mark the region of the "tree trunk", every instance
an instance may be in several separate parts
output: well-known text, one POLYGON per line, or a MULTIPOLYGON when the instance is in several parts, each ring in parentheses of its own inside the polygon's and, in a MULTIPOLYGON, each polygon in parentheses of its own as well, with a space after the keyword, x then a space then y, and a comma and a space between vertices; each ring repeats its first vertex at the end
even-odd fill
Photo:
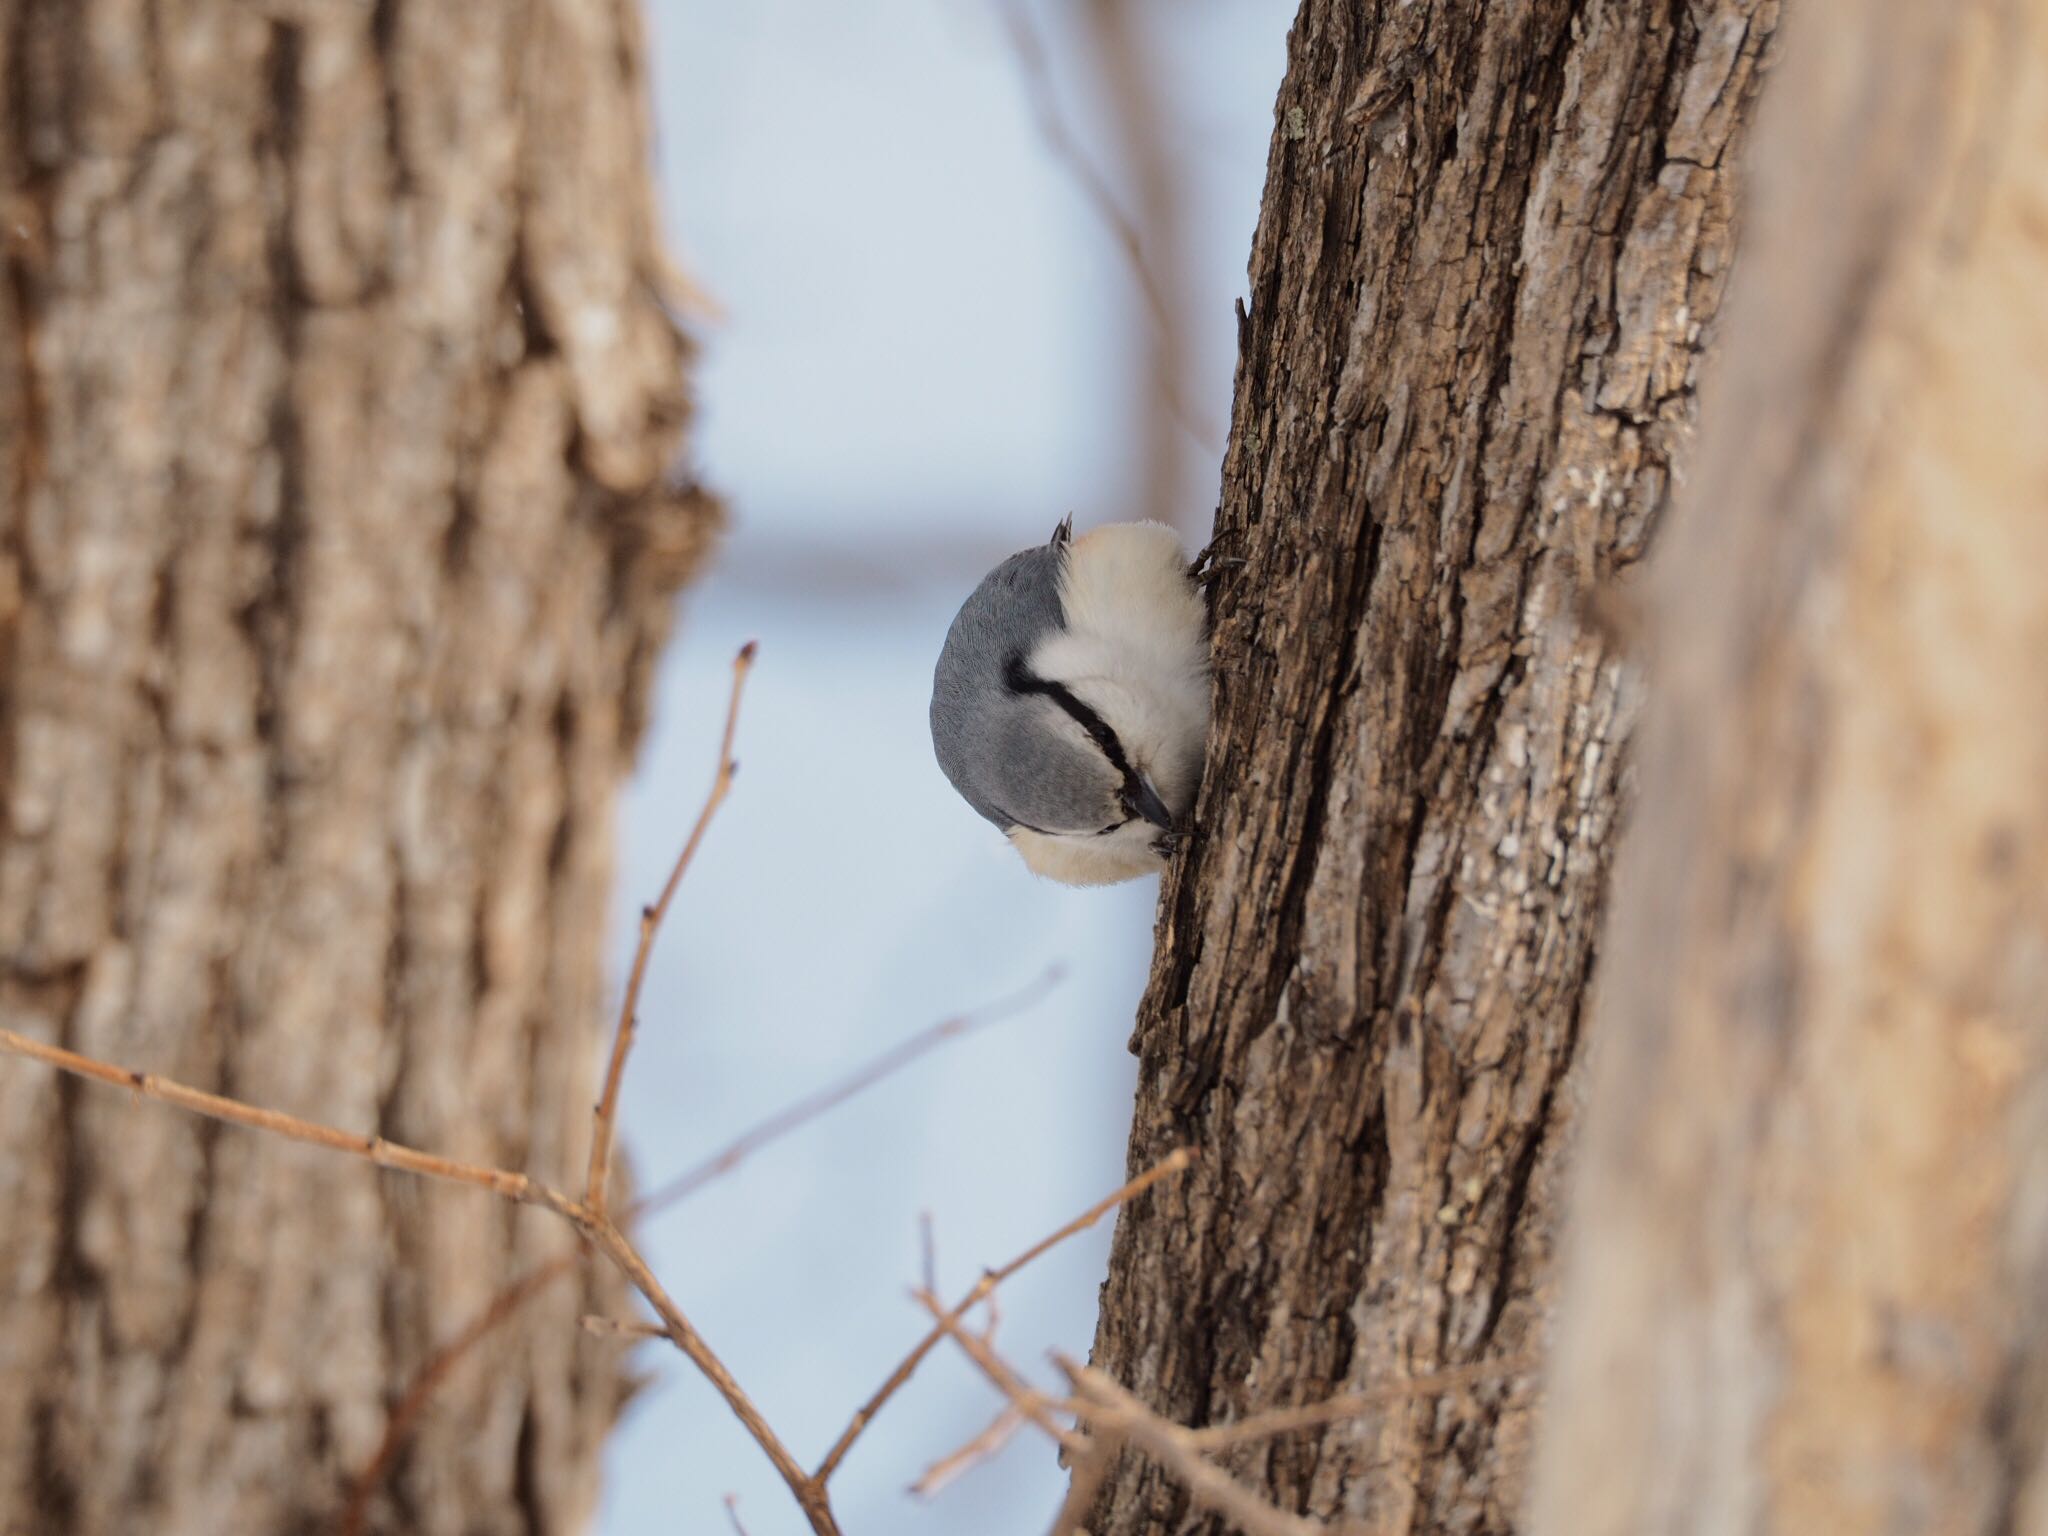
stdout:
POLYGON ((2048 518, 2048 1, 1808 0, 1759 133, 1754 262, 1729 313, 1725 363, 1711 385, 1700 472, 1654 583, 1658 703, 1645 745, 1641 826, 1625 860, 1600 1013, 1610 1020, 1587 1125, 1532 1528, 1559 1536, 1655 1536, 1678 1532, 2029 1534, 2048 1531, 2048 518))
MULTIPOLYGON (((1175 1421, 1206 1425, 1458 1362, 1523 1355, 1535 1347, 1552 1290, 1559 1159, 1571 1135, 1583 1006, 1611 857, 1636 689, 1586 605, 1601 585, 1642 555, 1686 452, 1696 369, 1729 271, 1735 161, 1777 9, 1772 0, 1370 6, 1309 0, 1295 24, 1257 236, 1218 530, 1238 568, 1218 592, 1216 710, 1195 839, 1164 890, 1158 952, 1133 1043, 1142 1065, 1131 1166, 1192 1144, 1198 1167, 1128 1210, 1118 1225, 1094 1360, 1175 1421)), ((1505 1531, 1526 1483, 1532 1402, 1527 1373, 1517 1382, 1236 1453, 1231 1467, 1290 1510, 1363 1517, 1370 1531, 1505 1531)), ((1126 1455, 1094 1509, 1095 1534, 1219 1531, 1166 1478, 1126 1455)))
MULTIPOLYGON (((0 0, 6 284, 0 286, 0 1012, 10 1028, 237 1096, 460 1156, 569 1179, 584 1155, 601 1006, 613 811, 674 589, 709 538, 713 509, 667 479, 687 407, 649 196, 637 21, 627 0, 440 5, 411 0, 0 0)), ((567 1241, 558 1223, 11 1065, 0 1067, 0 1531, 198 1536, 323 1530, 414 1368, 516 1269, 567 1241)), ((378 1511, 382 1529, 412 1533, 571 1532, 593 1507, 597 1448, 621 1395, 611 1352, 580 1349, 574 1319, 591 1301, 562 1288, 448 1383, 378 1511)))

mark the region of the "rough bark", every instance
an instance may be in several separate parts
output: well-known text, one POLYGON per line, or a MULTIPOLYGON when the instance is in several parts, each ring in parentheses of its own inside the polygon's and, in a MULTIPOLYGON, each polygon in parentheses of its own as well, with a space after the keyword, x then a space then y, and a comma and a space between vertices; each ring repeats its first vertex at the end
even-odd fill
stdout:
MULTIPOLYGON (((627 1, 0 0, 6 282, 0 288, 0 1008, 8 1027, 237 1096, 476 1160, 571 1179, 585 1153, 614 807, 674 590, 710 534, 712 508, 669 478, 687 405, 647 187, 637 19, 627 1)), ((80 1086, 17 1063, 0 1070, 0 1532, 190 1535, 320 1530, 383 1431, 387 1403, 423 1358, 516 1268, 566 1241, 557 1223, 80 1086)), ((593 1505, 596 1447, 620 1400, 612 1353, 578 1348, 576 1288, 557 1289, 448 1383, 378 1513, 383 1529, 416 1533, 574 1531, 593 1505)))
POLYGON ((1602 990, 1603 1041, 1575 1188, 1566 1291, 1532 1529, 1561 1536, 1653 1536, 1674 1532, 2037 1534, 2048 1525, 2048 495, 2048 3, 1813 0, 1799 12, 1759 135, 1755 232, 1709 397, 1699 473, 1653 583, 1657 707, 1644 745, 1642 813, 1626 854, 1602 990))
MULTIPOLYGON (((1200 1151, 1195 1172, 1141 1201, 1120 1220, 1093 1358, 1171 1419, 1207 1425, 1446 1364, 1526 1353, 1552 1296, 1559 1157, 1571 1135, 1586 986, 1610 863, 1636 692, 1610 638, 1584 616, 1593 593, 1641 556, 1688 448, 1698 355, 1710 336, 1731 257, 1732 170, 1777 9, 1771 0, 1369 4, 1308 0, 1294 26, 1256 243, 1218 530, 1244 565, 1221 584, 1215 640, 1216 708, 1195 839, 1163 891, 1158 952, 1133 1042, 1142 1062, 1131 1166, 1184 1142, 1200 1151)), ((1232 1467, 1290 1510, 1360 1516, 1371 1531, 1505 1531, 1527 1478, 1532 1404, 1526 1380, 1241 1452, 1232 1467)), ((1128 1454, 1093 1511, 1096 1535, 1222 1530, 1128 1454)))

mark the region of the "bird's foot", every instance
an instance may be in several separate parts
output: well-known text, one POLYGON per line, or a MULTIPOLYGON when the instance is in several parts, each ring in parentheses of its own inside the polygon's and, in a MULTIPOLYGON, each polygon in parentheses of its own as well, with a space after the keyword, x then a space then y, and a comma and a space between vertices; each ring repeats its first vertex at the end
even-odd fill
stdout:
POLYGON ((1244 558, 1220 554, 1218 549, 1236 541, 1238 534, 1225 533, 1215 536, 1198 554, 1189 566, 1189 579, 1198 586, 1207 590, 1227 571, 1242 567, 1248 563, 1244 558))

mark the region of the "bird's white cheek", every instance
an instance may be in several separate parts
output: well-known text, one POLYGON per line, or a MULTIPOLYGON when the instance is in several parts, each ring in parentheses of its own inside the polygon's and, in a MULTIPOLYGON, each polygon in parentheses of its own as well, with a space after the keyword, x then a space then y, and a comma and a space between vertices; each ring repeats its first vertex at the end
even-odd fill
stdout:
POLYGON ((1162 870, 1164 862, 1151 847, 1157 829, 1136 824, 1105 836, 1072 837, 1015 828, 1007 835, 1028 867, 1037 875, 1069 885, 1092 886, 1123 882, 1162 870))

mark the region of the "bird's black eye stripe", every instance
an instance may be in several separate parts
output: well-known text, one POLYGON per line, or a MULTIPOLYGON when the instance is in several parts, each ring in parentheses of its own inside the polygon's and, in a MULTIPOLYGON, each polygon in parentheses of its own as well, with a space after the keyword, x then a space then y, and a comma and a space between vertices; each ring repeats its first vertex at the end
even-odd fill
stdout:
POLYGON ((1103 718, 1063 684, 1039 677, 1030 671, 1021 654, 1012 654, 1005 662, 1003 683, 1012 693, 1039 694, 1049 698, 1074 719, 1095 743, 1124 782, 1127 793, 1135 796, 1142 781, 1132 766, 1115 732, 1103 718))

